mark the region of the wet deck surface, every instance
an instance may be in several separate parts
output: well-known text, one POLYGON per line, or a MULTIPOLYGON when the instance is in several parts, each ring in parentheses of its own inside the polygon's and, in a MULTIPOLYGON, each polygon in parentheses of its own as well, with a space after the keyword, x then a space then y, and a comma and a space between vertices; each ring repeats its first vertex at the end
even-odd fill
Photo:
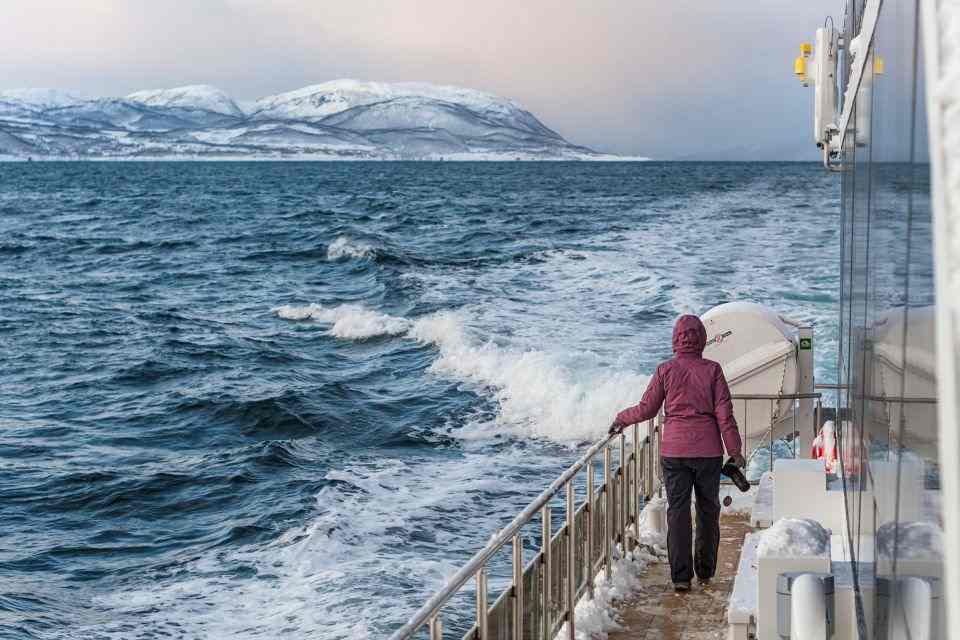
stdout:
POLYGON ((751 530, 747 517, 724 515, 721 519, 721 537, 717 573, 710 585, 703 587, 694 580, 691 591, 684 594, 674 593, 667 562, 651 564, 646 570, 641 587, 637 593, 618 607, 624 630, 608 634, 610 640, 699 640, 727 638, 727 604, 737 569, 742 544, 745 536, 751 530))

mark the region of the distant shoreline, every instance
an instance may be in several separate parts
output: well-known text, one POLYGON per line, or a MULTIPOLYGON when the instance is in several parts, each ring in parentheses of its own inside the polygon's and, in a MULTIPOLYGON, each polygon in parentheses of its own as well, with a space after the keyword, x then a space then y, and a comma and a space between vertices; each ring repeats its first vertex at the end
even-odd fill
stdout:
POLYGON ((55 162, 90 162, 94 163, 111 162, 333 162, 416 162, 420 163, 465 162, 513 162, 536 163, 565 162, 601 163, 606 162, 650 162, 656 159, 645 157, 615 156, 571 158, 483 157, 395 158, 374 158, 340 157, 303 155, 294 157, 252 156, 208 157, 174 156, 143 156, 131 157, 127 156, 107 157, 72 157, 54 156, 30 157, 0 156, 0 162, 6 163, 55 162))

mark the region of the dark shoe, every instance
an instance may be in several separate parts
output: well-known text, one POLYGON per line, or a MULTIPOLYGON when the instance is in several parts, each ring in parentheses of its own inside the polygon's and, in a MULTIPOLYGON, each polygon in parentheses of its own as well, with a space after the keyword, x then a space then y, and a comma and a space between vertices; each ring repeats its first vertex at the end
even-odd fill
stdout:
POLYGON ((686 592, 690 591, 691 586, 689 581, 685 581, 681 582, 674 582, 674 588, 675 592, 686 592))
POLYGON ((700 585, 704 587, 709 586, 711 582, 711 578, 698 578, 698 581, 700 585))

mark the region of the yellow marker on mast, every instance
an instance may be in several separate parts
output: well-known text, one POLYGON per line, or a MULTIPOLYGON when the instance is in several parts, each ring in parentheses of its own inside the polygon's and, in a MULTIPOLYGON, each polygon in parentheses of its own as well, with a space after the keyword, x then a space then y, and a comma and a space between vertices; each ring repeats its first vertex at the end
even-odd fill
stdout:
POLYGON ((807 73, 807 59, 812 55, 812 45, 809 43, 802 43, 800 46, 800 56, 797 57, 794 62, 794 73, 804 87, 809 86, 809 79, 807 73))

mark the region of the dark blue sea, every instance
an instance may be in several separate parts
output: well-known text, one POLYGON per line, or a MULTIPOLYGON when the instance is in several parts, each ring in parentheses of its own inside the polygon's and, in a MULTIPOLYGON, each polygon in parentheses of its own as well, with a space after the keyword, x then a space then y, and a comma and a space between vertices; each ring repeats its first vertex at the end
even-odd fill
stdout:
POLYGON ((580 163, 0 163, 0 637, 17 639, 238 638, 383 638, 606 428, 617 409, 637 400, 655 363, 667 356, 674 317, 733 300, 754 300, 817 327, 819 379, 829 379, 836 330, 838 182, 816 164, 580 163))

